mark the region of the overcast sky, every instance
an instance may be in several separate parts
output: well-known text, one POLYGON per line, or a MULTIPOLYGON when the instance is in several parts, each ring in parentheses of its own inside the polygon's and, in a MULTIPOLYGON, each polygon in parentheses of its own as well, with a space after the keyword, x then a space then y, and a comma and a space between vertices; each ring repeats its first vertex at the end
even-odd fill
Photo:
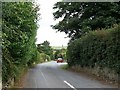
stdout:
POLYGON ((49 41, 51 46, 60 46, 64 45, 62 46, 67 46, 67 44, 69 40, 69 38, 64 38, 68 35, 65 35, 64 31, 63 33, 57 32, 56 34, 56 30, 53 30, 50 25, 54 25, 56 23, 53 18, 53 14, 52 14, 54 10, 53 11, 53 6, 57 1, 61 1, 59 0, 50 0, 49 2, 45 0, 37 0, 37 4, 41 5, 40 6, 40 12, 41 16, 40 16, 41 18, 39 22, 38 23, 40 26, 38 30, 37 29, 37 34, 36 38, 37 36, 37 42, 35 43, 39 44, 37 43, 41 43, 46 40, 47 40, 49 41))

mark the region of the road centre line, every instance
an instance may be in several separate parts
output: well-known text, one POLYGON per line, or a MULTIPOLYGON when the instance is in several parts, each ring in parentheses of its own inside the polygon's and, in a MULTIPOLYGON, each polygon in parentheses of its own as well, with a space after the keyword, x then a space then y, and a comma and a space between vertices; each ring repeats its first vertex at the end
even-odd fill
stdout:
POLYGON ((37 82, 38 81, 34 80, 36 87, 37 88, 38 88, 37 83, 37 82))
POLYGON ((70 87, 75 90, 78 90, 76 88, 66 81, 64 79, 64 83, 68 85, 70 87))
POLYGON ((44 79, 47 86, 48 87, 47 79, 45 77, 41 70, 39 70, 41 73, 44 79))

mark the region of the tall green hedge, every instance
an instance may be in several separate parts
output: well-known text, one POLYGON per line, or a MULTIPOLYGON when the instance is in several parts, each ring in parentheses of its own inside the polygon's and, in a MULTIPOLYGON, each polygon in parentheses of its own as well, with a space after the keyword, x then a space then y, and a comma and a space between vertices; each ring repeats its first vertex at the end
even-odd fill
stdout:
POLYGON ((67 52, 67 57, 69 66, 80 65, 82 67, 91 67, 91 68, 96 66, 96 65, 102 68, 104 68, 106 67, 116 71, 118 73, 120 73, 120 24, 118 25, 116 25, 108 30, 104 29, 102 30, 98 30, 90 32, 86 35, 76 40, 75 40, 68 45, 67 52))
POLYGON ((2 54, 3 52, 2 59, 2 83, 5 84, 11 81, 11 79, 15 79, 15 81, 26 67, 27 69, 27 66, 34 62, 36 58, 37 50, 35 43, 35 40, 37 28, 38 12, 37 14, 38 8, 34 3, 30 2, 3 2, 2 5, 2 41, 3 39, 2 46, 2 54))

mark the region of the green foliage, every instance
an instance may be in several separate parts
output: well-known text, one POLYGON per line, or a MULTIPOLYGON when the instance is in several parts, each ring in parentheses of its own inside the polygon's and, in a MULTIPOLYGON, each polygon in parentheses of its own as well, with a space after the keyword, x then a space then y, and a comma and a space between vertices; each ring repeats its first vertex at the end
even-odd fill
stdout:
POLYGON ((98 2, 58 2, 54 5, 53 9, 55 9, 55 12, 53 14, 55 19, 64 18, 61 21, 52 27, 58 31, 63 32, 64 32, 69 35, 67 36, 69 37, 74 40, 74 39, 79 38, 79 37, 87 32, 98 29, 98 28, 102 29, 103 28, 108 28, 112 26, 113 24, 120 23, 120 17, 119 19, 120 13, 120 2, 104 2, 106 3, 98 2))
POLYGON ((54 59, 57 59, 60 55, 60 50, 54 50, 54 59))
POLYGON ((63 48, 61 50, 61 55, 62 55, 64 60, 66 60, 66 53, 67 49, 63 48))
POLYGON ((62 48, 63 49, 55 50, 54 48, 54 59, 61 58, 66 59, 66 49, 62 48))
POLYGON ((40 61, 44 61, 45 63, 46 60, 49 61, 51 60, 50 56, 45 54, 46 53, 40 53, 40 61))
POLYGON ((100 68, 104 68, 106 67, 116 71, 118 73, 120 73, 120 23, 119 25, 115 25, 115 27, 108 29, 98 30, 89 32, 87 35, 83 36, 80 38, 76 40, 75 40, 68 45, 67 56, 69 66, 80 65, 82 67, 89 67, 94 68, 92 67, 99 66, 100 68))
POLYGON ((35 43, 35 39, 37 27, 37 20, 38 15, 37 10, 38 12, 38 7, 34 4, 31 2, 3 2, 2 5, 2 39, 3 37, 2 48, 3 53, 2 60, 3 62, 2 66, 2 70, 3 84, 6 84, 9 80, 14 78, 16 79, 22 71, 25 68, 33 62, 36 58, 36 53, 37 51, 35 43))
POLYGON ((37 62, 35 63, 41 63, 47 61, 45 60, 50 61, 51 60, 50 56, 45 54, 46 53, 39 53, 37 50, 37 62))
POLYGON ((43 53, 49 56, 50 56, 51 59, 53 59, 53 52, 52 47, 51 47, 49 42, 48 41, 44 41, 43 43, 37 45, 37 51, 38 49, 39 53, 43 53))

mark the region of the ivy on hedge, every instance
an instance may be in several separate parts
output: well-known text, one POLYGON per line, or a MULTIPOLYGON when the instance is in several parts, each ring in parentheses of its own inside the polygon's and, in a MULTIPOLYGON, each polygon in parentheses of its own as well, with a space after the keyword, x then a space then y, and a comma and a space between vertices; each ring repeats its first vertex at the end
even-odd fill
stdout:
POLYGON ((115 26, 111 28, 106 30, 107 29, 92 31, 87 34, 76 40, 75 40, 68 45, 67 52, 67 57, 69 66, 80 65, 82 67, 91 67, 91 68, 96 66, 96 65, 102 68, 104 68, 106 67, 116 71, 118 73, 120 73, 120 23, 119 25, 115 25, 115 26))

